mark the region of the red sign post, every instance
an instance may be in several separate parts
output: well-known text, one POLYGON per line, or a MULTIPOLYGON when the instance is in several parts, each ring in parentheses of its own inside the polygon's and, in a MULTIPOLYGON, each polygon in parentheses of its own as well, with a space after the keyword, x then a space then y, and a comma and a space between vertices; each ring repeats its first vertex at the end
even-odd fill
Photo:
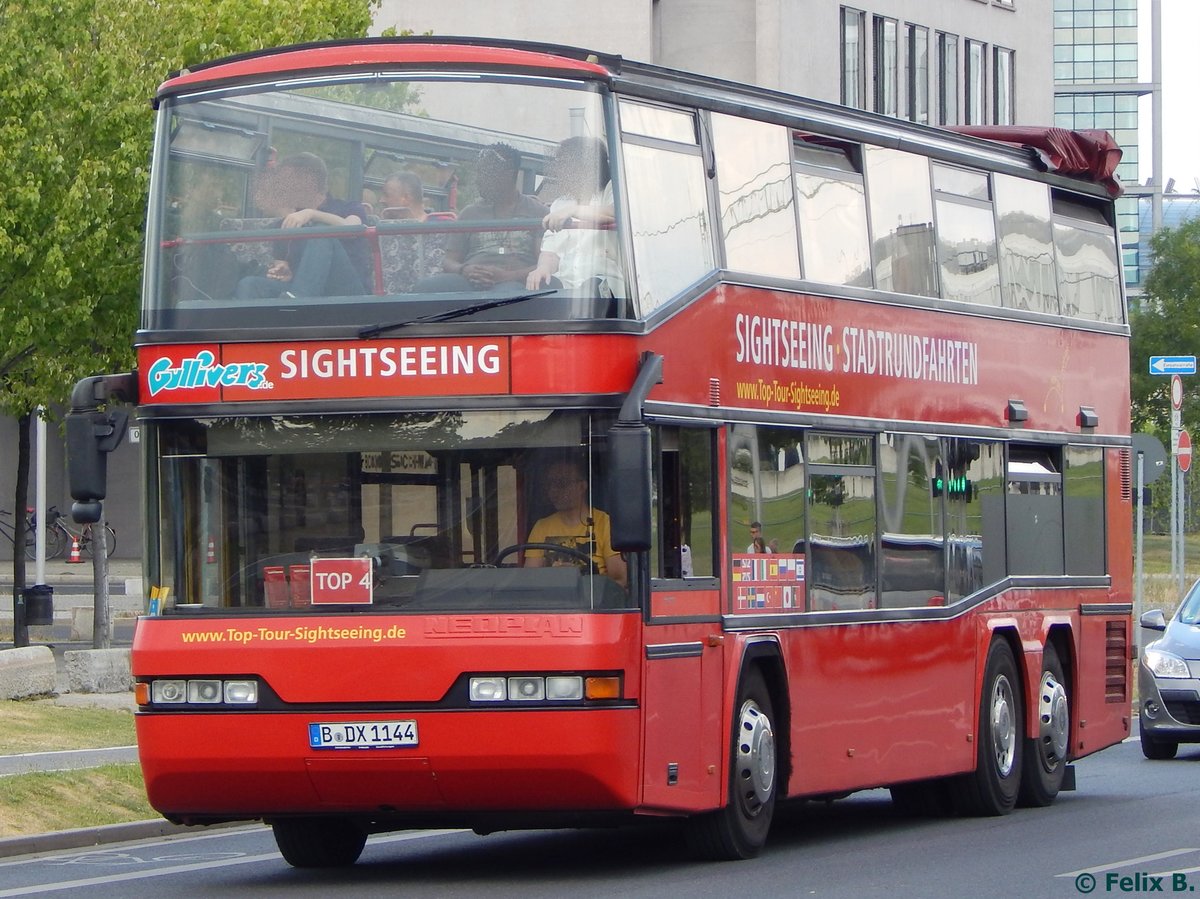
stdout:
POLYGON ((1189 471, 1192 457, 1192 447, 1189 432, 1186 429, 1179 431, 1177 457, 1179 470, 1185 472, 1189 471))

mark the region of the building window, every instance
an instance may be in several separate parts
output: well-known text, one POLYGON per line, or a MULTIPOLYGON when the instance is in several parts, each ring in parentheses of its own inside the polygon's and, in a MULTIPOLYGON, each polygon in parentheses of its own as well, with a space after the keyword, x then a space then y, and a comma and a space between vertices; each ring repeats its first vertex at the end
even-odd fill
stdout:
POLYGON ((895 117, 899 113, 898 98, 898 26, 896 20, 877 16, 873 19, 874 29, 874 111, 895 117))
POLYGON ((937 40, 938 68, 938 123, 944 125, 959 124, 958 89, 958 36, 946 33, 938 33, 937 40))
POLYGON ((994 122, 999 125, 1009 125, 1014 123, 1014 109, 1013 90, 1014 84, 1013 51, 1002 47, 994 47, 993 67, 994 77, 993 95, 994 101, 994 122))
POLYGON ((986 124, 986 47, 984 43, 967 38, 965 49, 965 124, 976 125, 986 124))
POLYGON ((914 25, 907 25, 907 115, 911 121, 927 124, 929 120, 929 33, 927 28, 914 25))
POLYGON ((841 19, 841 101, 843 105, 858 108, 865 108, 865 55, 866 51, 864 30, 865 26, 865 12, 843 7, 841 19))

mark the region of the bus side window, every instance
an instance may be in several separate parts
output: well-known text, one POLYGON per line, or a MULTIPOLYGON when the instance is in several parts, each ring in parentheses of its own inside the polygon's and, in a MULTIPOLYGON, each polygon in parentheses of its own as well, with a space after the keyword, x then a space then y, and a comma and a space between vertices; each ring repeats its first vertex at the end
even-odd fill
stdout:
POLYGON ((715 469, 713 446, 714 432, 706 428, 661 429, 659 436, 658 502, 656 510, 658 535, 653 566, 656 576, 667 578, 711 577, 716 575, 714 537, 713 489, 712 482, 715 469))
POLYGON ((695 115, 690 112, 621 101, 624 167, 637 271, 637 290, 643 316, 664 304, 716 267, 705 171, 695 125, 695 115))

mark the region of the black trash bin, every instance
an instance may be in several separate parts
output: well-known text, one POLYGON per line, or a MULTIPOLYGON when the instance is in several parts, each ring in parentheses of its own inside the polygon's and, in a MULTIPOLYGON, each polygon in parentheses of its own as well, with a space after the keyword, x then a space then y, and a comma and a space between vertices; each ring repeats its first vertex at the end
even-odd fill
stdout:
POLYGON ((25 617, 27 626, 45 626, 53 624, 53 587, 48 585, 35 585, 25 588, 23 595, 25 600, 25 617))

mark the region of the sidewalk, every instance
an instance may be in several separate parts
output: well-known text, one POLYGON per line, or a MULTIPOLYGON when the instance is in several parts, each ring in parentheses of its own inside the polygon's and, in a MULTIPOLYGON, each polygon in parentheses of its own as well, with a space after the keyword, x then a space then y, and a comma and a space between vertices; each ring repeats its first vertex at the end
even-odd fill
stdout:
MULTIPOLYGON (((85 557, 82 563, 70 563, 62 559, 48 560, 45 567, 45 583, 52 588, 53 624, 29 627, 30 644, 58 644, 68 642, 86 644, 68 648, 90 648, 94 610, 94 581, 92 559, 85 557)), ((110 559, 108 563, 108 596, 113 645, 128 645, 132 640, 133 619, 144 610, 145 600, 140 560, 110 559)), ((13 622, 13 580, 11 560, 0 561, 0 632, 11 638, 13 622)), ((26 587, 35 586, 36 570, 33 562, 27 562, 26 587)))

